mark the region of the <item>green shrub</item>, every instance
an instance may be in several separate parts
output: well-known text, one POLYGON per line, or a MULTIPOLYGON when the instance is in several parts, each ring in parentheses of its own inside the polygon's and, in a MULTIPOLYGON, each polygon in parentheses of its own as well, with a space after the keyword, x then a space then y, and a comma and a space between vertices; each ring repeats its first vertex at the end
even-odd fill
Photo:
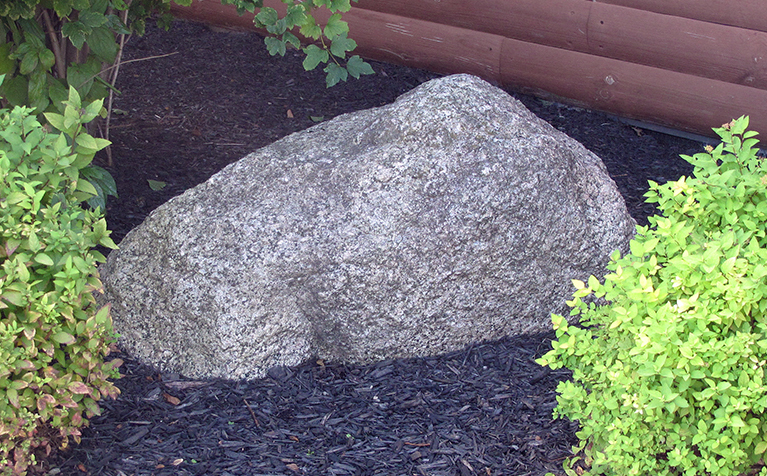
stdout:
POLYGON ((115 248, 100 210, 85 210, 79 205, 97 192, 79 173, 107 143, 83 132, 83 125, 102 111, 101 101, 82 106, 78 93, 71 88, 63 115, 48 115, 49 122, 64 132, 51 133, 37 121, 31 108, 0 109, 0 281, 0 471, 4 475, 23 475, 38 453, 47 454, 55 444, 66 446, 70 438, 79 443, 80 428, 90 416, 99 414, 98 400, 105 396, 115 397, 119 391, 106 379, 120 376, 115 367, 120 361, 103 362, 113 337, 108 307, 98 309, 92 293, 101 289, 96 266, 105 257, 92 248, 98 245, 115 248))
POLYGON ((639 227, 626 257, 614 253, 603 283, 593 276, 585 283, 576 281, 571 313, 580 317, 580 325, 571 325, 561 316, 552 316, 557 338, 552 350, 537 361, 552 368, 567 367, 573 371, 573 380, 559 383, 555 416, 580 421, 578 455, 564 464, 567 474, 582 474, 635 475, 736 475, 747 471, 767 475, 763 459, 767 446, 767 389, 764 372, 767 353, 767 169, 764 158, 757 156, 755 132, 746 132, 748 118, 743 117, 716 130, 724 142, 692 157, 682 156, 695 166, 694 176, 662 185, 651 182, 647 202, 657 203, 661 214, 650 219, 650 227, 639 227), (587 304, 583 298, 598 299, 587 304))

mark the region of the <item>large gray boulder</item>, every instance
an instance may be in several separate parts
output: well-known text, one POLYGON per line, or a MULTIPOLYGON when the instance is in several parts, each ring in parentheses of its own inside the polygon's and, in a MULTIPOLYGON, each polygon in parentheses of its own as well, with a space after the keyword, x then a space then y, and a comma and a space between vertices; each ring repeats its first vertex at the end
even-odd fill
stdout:
POLYGON ((140 360, 192 377, 258 378, 273 366, 298 364, 310 358, 361 363, 382 359, 437 354, 501 336, 550 329, 550 313, 562 311, 573 290, 570 279, 602 273, 612 250, 626 248, 636 226, 599 158, 534 115, 503 91, 470 75, 455 75, 427 82, 387 106, 344 115, 278 141, 227 167, 210 180, 159 207, 111 253, 101 273, 117 331, 121 334, 121 347, 140 360))

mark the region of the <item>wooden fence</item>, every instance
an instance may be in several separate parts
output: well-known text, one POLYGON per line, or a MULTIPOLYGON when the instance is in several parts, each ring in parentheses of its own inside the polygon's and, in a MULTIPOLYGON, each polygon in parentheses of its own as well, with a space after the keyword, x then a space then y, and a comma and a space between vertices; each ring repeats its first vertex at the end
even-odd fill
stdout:
MULTIPOLYGON (((467 72, 520 91, 679 130, 713 136, 711 129, 745 114, 751 116, 751 128, 767 135, 767 8, 762 0, 709 0, 698 2, 671 0, 361 0, 343 17, 350 25, 350 36, 358 42, 358 53, 367 58, 447 73, 467 72)), ((254 30, 252 14, 239 18, 231 6, 222 6, 219 0, 201 0, 188 7, 173 7, 173 13, 179 17, 229 28, 254 30)), ((280 0, 265 0, 265 5, 284 10, 280 0)), ((317 16, 325 20, 322 10, 317 16)))

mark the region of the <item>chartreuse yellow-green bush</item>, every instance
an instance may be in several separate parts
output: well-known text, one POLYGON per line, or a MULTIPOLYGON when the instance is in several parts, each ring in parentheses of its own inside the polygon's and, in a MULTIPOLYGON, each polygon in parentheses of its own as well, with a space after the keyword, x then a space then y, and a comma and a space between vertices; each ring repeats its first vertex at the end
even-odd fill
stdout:
POLYGON ((96 266, 105 259, 94 247, 98 245, 114 248, 100 209, 86 210, 80 204, 97 193, 92 185, 80 177, 80 170, 88 165, 96 152, 106 145, 106 141, 89 136, 82 126, 104 110, 100 101, 84 105, 75 89, 71 89, 62 115, 49 113, 47 120, 61 132, 51 133, 37 121, 31 108, 0 109, 0 280, 0 473, 4 475, 24 475, 38 454, 46 454, 56 445, 65 446, 69 440, 79 441, 80 429, 90 416, 99 414, 98 401, 105 396, 115 397, 119 390, 107 379, 119 376, 116 368, 120 361, 104 362, 113 335, 108 307, 98 309, 92 293, 101 289, 96 266))
POLYGON ((626 257, 614 254, 603 282, 592 276, 587 283, 575 281, 576 292, 569 304, 580 325, 571 325, 561 316, 552 316, 556 335, 552 350, 538 360, 539 364, 572 369, 573 379, 559 384, 555 416, 580 422, 578 454, 565 464, 567 474, 725 476, 744 474, 767 475, 763 460, 767 447, 767 388, 764 375, 767 356, 767 169, 764 159, 757 155, 755 132, 747 131, 748 118, 742 117, 716 130, 723 140, 719 146, 685 159, 695 166, 693 177, 661 185, 651 182, 647 202, 656 203, 661 214, 650 218, 650 227, 639 227, 626 257))

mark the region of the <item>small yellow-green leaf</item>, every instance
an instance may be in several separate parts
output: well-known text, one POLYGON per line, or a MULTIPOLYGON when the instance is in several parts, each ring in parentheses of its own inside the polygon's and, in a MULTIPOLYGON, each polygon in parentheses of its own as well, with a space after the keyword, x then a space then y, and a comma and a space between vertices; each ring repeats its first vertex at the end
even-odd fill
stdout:
POLYGON ((22 293, 11 289, 6 289, 0 296, 3 300, 15 306, 22 306, 25 304, 24 299, 22 293))
POLYGON ((19 262, 17 266, 16 271, 18 275, 19 280, 25 283, 29 281, 30 277, 29 269, 27 267, 24 263, 19 262))
POLYGON ((98 193, 94 186, 86 180, 78 180, 76 190, 81 191, 95 196, 99 194, 98 193))
POLYGON ((44 115, 49 124, 59 131, 63 131, 65 129, 64 120, 64 116, 60 114, 54 113, 44 113, 44 115))
POLYGON ((45 266, 53 266, 54 262, 51 257, 44 253, 39 253, 34 256, 34 259, 36 262, 45 266))
POLYGON ((9 388, 11 388, 15 390, 20 390, 28 387, 29 383, 23 380, 15 380, 10 383, 9 388))
POLYGON ((723 273, 727 274, 731 272, 735 264, 737 258, 738 257, 734 256, 730 258, 725 260, 720 266, 723 273))
POLYGON ((99 309, 97 313, 94 316, 94 321, 100 325, 104 325, 110 323, 110 312, 111 306, 107 305, 99 309))
POLYGON ((111 238, 107 236, 104 236, 100 239, 99 244, 107 248, 112 249, 118 249, 117 245, 114 242, 111 238))
POLYGON ((13 407, 18 409, 19 407, 18 394, 17 390, 10 388, 9 387, 6 391, 6 395, 8 399, 8 401, 13 407))
POLYGON ((40 250, 41 246, 40 242, 36 234, 37 233, 31 232, 28 238, 27 242, 29 250, 35 252, 40 250))
POLYGON ((64 331, 60 331, 52 336, 52 339, 58 343, 67 345, 73 343, 75 340, 74 336, 64 331))
POLYGON ((97 144, 95 140, 91 135, 87 134, 79 134, 76 139, 76 143, 80 146, 90 149, 97 149, 97 144))

